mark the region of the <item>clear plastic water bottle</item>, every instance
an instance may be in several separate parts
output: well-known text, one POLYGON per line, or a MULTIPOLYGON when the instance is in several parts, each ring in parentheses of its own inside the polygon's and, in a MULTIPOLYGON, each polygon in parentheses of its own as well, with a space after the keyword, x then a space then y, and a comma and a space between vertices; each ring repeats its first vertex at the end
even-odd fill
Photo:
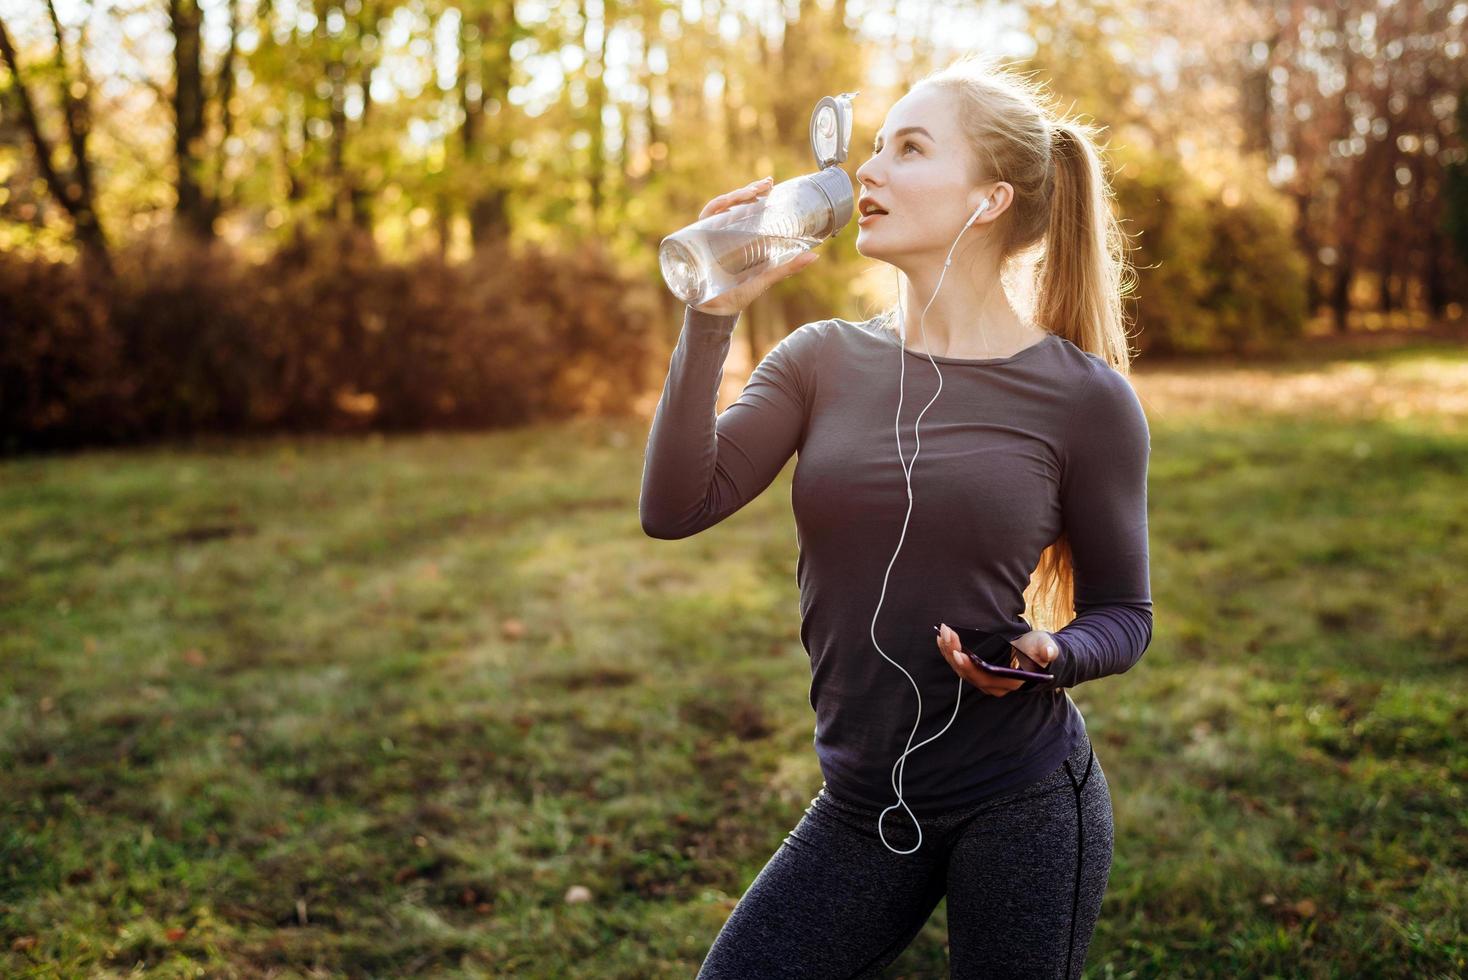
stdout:
POLYGON ((835 235, 848 224, 854 212, 854 195, 850 179, 839 165, 846 159, 851 129, 851 100, 858 92, 823 98, 812 115, 811 142, 820 170, 776 184, 760 199, 735 206, 678 230, 661 241, 659 257, 662 274, 672 292, 688 305, 696 307, 835 235))

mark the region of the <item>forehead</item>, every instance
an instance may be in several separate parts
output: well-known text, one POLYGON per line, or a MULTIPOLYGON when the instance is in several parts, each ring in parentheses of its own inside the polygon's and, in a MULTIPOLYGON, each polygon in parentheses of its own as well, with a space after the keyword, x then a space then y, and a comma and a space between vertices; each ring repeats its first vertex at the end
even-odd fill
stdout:
POLYGON ((893 105, 882 128, 877 135, 879 139, 910 126, 917 126, 925 129, 938 141, 951 133, 956 124, 952 118, 947 94, 936 88, 929 86, 912 89, 893 105))

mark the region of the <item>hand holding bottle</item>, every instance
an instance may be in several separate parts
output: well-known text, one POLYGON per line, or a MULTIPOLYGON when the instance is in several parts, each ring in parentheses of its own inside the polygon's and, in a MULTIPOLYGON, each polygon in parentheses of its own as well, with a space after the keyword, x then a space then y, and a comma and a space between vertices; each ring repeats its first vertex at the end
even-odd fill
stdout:
MULTIPOLYGON (((746 281, 700 305, 691 307, 700 311, 717 315, 737 315, 775 283, 792 275, 818 260, 819 255, 812 251, 805 251, 788 261, 775 265, 746 281)), ((761 180, 721 195, 708 202, 699 215, 700 220, 752 201, 768 193, 773 184, 773 179, 768 177, 761 180)))

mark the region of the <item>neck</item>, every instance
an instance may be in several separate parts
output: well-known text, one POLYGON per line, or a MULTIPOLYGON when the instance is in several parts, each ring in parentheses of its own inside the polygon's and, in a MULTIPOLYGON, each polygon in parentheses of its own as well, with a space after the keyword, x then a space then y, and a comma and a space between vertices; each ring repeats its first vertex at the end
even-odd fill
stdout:
POLYGON ((954 261, 938 286, 943 264, 908 271, 903 297, 907 346, 913 350, 926 351, 938 356, 978 357, 1007 356, 1032 344, 1044 334, 1042 330, 1024 320, 1015 312, 999 279, 997 268, 984 263, 971 264, 954 261))

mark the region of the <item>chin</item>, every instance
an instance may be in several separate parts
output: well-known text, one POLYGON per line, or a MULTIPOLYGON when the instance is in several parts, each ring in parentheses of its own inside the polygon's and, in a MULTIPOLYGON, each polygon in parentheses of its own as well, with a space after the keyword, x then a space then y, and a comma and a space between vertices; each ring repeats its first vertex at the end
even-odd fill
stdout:
POLYGON ((871 235, 865 235, 859 229, 856 241, 856 252, 868 258, 882 258, 883 250, 881 246, 872 240, 871 235))
POLYGON ((856 251, 862 256, 896 265, 901 254, 872 239, 871 235, 864 235, 859 233, 856 242, 856 251))

